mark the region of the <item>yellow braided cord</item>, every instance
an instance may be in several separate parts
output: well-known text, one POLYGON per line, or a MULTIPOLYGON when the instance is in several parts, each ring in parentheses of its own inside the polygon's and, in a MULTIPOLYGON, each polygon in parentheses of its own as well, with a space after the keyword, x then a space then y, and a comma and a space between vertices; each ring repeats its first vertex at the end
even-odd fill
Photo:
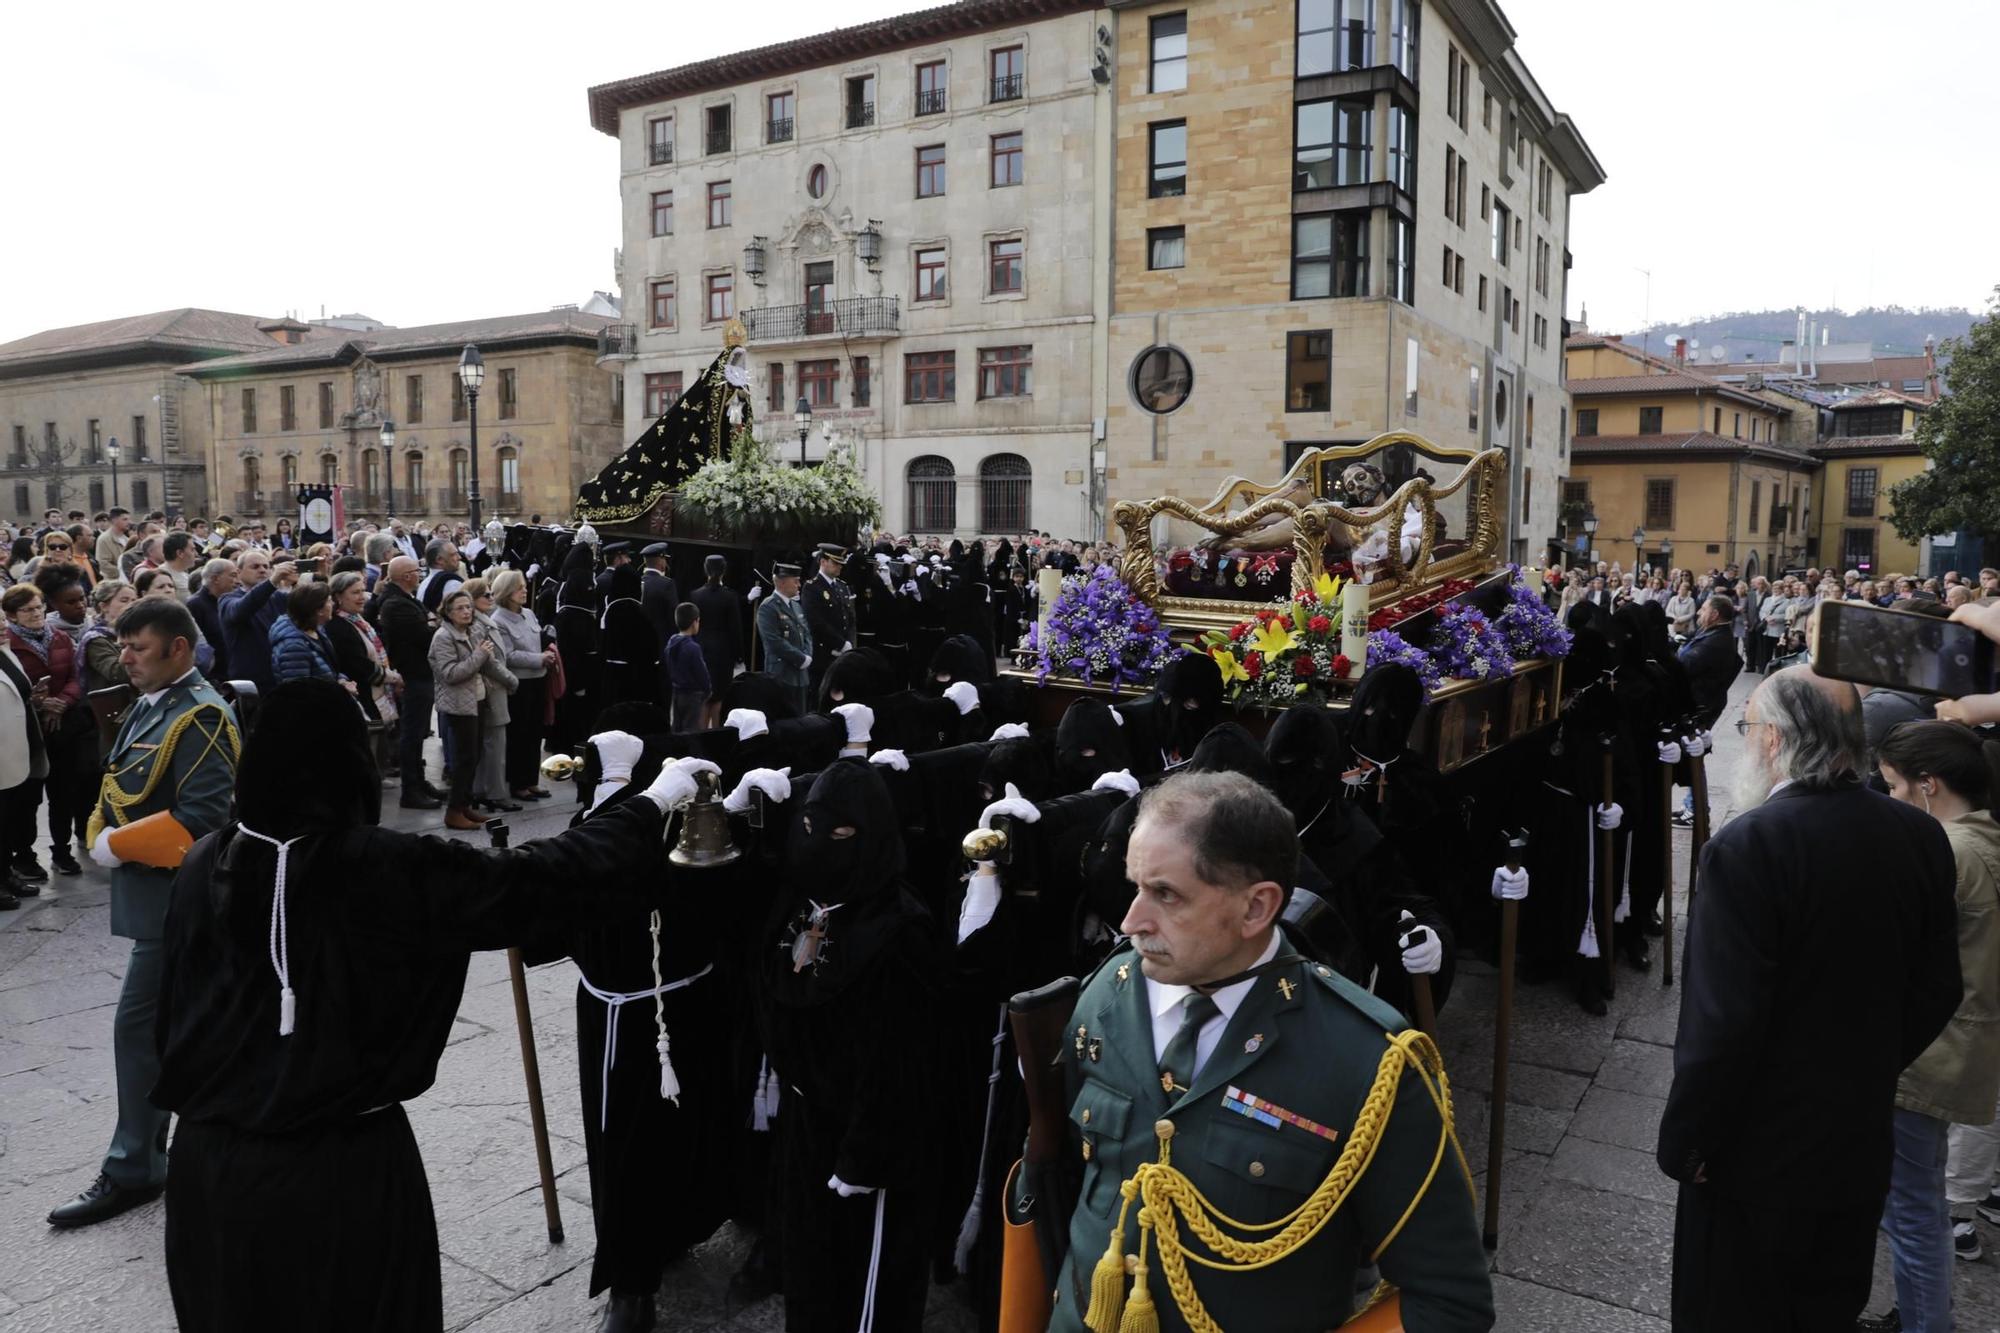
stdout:
MULTIPOLYGON (((1160 1161, 1142 1164, 1123 1188, 1136 1184, 1143 1205, 1139 1215, 1141 1263, 1133 1293, 1143 1290, 1149 1231, 1162 1275, 1192 1333, 1222 1333, 1196 1292, 1188 1267, 1189 1260, 1212 1270, 1241 1273, 1263 1268, 1293 1254, 1313 1239, 1344 1203, 1373 1160, 1388 1126, 1403 1071, 1411 1068, 1440 1113, 1441 1133, 1430 1169, 1402 1215, 1369 1257, 1375 1262, 1400 1232, 1433 1183, 1449 1142, 1462 1166, 1469 1198, 1474 1199, 1470 1170, 1453 1125, 1450 1091, 1441 1056, 1431 1038, 1415 1029, 1385 1037, 1388 1044, 1345 1146, 1325 1179, 1296 1210, 1275 1222, 1248 1225, 1226 1216, 1212 1205, 1189 1178, 1171 1165, 1170 1134, 1163 1136, 1160 1161), (1217 1258, 1184 1250, 1179 1227, 1183 1214, 1189 1229, 1217 1258), (1263 1240, 1247 1240, 1227 1233, 1223 1228, 1238 1232, 1278 1231, 1263 1240)), ((1370 1301, 1371 1306, 1387 1295, 1386 1283, 1370 1301)))
POLYGON ((189 769, 190 773, 226 743, 228 760, 233 766, 240 757, 240 740, 226 708, 213 704, 200 704, 183 713, 170 726, 156 750, 140 753, 117 769, 107 769, 101 783, 98 803, 87 822, 86 837, 92 843, 106 826, 108 809, 110 820, 121 827, 130 821, 126 809, 149 800, 172 765, 175 749, 185 733, 207 713, 216 713, 219 725, 213 730, 203 725, 199 732, 206 745, 189 769), (150 758, 153 766, 138 792, 126 792, 120 781, 150 758))

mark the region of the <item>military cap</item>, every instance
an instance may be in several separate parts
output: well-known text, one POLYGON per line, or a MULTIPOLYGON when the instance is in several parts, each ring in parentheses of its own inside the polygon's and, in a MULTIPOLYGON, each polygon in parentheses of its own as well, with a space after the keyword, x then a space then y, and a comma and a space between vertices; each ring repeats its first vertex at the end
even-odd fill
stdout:
POLYGON ((654 542, 644 547, 639 554, 643 558, 667 557, 670 553, 670 545, 665 542, 654 542))
POLYGON ((801 567, 796 564, 778 562, 773 564, 771 572, 773 578, 796 577, 801 576, 801 567))

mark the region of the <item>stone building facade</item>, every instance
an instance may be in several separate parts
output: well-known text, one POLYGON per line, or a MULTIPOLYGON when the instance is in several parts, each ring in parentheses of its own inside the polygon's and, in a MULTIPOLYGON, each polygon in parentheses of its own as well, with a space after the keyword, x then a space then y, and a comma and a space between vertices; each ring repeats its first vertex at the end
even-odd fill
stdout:
POLYGON ((141 514, 155 509, 195 517, 209 512, 207 416, 197 391, 175 371, 187 363, 272 348, 304 327, 292 322, 197 308, 186 308, 45 331, 0 346, 0 511, 10 522, 38 521, 46 508, 79 509, 94 515, 118 503, 141 514), (119 454, 115 475, 110 458, 114 441, 119 454))
POLYGON ((1553 534, 1569 423, 1561 360, 1570 197, 1596 188, 1605 175, 1573 124, 1548 102, 1512 45, 1514 33, 1496 6, 1481 0, 1198 0, 1194 3, 1116 3, 1113 312, 1104 330, 1110 498, 1176 494, 1205 501, 1232 474, 1274 481, 1304 449, 1410 429, 1446 447, 1510 451, 1509 553, 1539 558, 1553 534), (1171 383, 1164 396, 1149 386, 1163 372, 1171 383))
POLYGON ((295 487, 319 482, 342 487, 348 517, 462 520, 467 516, 472 455, 471 414, 456 372, 463 347, 475 343, 485 359, 485 381, 477 400, 480 491, 483 515, 510 521, 538 513, 552 522, 569 518, 578 488, 616 455, 624 443, 620 379, 597 366, 597 348, 610 319, 566 309, 518 316, 362 332, 328 329, 293 345, 183 367, 206 432, 216 511, 237 518, 295 516, 295 487), (394 423, 393 450, 384 447, 383 422, 394 423))
POLYGON ((721 349, 724 322, 739 313, 747 326, 761 436, 783 456, 818 460, 832 441, 851 448, 885 505, 884 525, 902 533, 1086 533, 1093 404, 1092 332, 1105 296, 1093 232, 1101 203, 1093 168, 1108 109, 1090 65, 1097 11, 1074 0, 984 0, 873 23, 596 87, 589 92, 593 126, 621 140, 623 329, 606 341, 607 363, 626 375, 625 432, 635 436, 721 349), (802 397, 813 415, 802 451, 793 416, 802 397))

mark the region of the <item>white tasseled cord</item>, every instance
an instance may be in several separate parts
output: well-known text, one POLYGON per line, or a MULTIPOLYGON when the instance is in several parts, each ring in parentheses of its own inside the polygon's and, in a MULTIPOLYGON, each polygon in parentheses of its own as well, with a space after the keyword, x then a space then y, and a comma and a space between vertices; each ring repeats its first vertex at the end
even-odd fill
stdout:
POLYGON ((652 947, 652 969, 655 986, 654 994, 657 1037, 656 1047, 661 1068, 661 1098, 673 1101, 677 1107, 681 1088, 670 1058, 670 1042, 664 1012, 664 994, 666 989, 660 965, 661 913, 655 909, 650 916, 649 925, 652 947))
POLYGON ((280 1003, 279 1036, 290 1036, 295 1030, 296 1008, 295 994, 290 984, 288 931, 286 898, 289 851, 301 838, 280 840, 239 824, 241 833, 277 848, 277 858, 269 936, 270 958, 280 984, 280 1003))

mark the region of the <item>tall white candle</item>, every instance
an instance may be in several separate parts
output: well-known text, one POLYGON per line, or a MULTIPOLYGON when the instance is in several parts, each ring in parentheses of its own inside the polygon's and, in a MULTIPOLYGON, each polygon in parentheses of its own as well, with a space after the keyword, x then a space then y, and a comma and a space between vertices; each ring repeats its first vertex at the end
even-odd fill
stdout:
POLYGON ((1342 589, 1341 652, 1349 661, 1348 678, 1356 678, 1361 675, 1366 665, 1369 610, 1369 595, 1366 587, 1355 581, 1350 581, 1342 589))
POLYGON ((1045 567, 1039 570, 1037 576, 1038 598, 1038 642, 1045 643, 1053 605, 1061 591, 1062 575, 1059 569, 1045 567))

